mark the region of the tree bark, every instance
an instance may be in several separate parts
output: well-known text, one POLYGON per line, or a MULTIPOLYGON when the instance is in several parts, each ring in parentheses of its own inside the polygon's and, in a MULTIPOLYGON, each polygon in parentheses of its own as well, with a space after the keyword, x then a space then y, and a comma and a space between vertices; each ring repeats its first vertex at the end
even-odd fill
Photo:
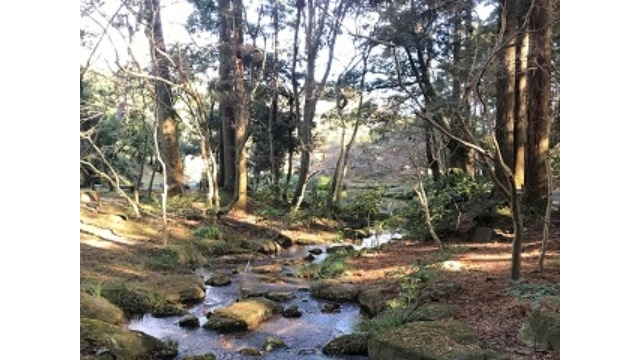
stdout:
POLYGON ((233 194, 235 193, 236 180, 235 157, 236 152, 235 147, 235 130, 232 125, 234 118, 234 107, 233 80, 235 67, 234 62, 235 56, 232 41, 234 30, 234 23, 232 14, 233 10, 233 5, 231 0, 219 0, 219 33, 221 43, 220 50, 220 65, 219 69, 220 83, 220 90, 222 94, 220 106, 220 113, 222 140, 221 161, 221 185, 224 189, 233 194))
POLYGON ((166 52, 164 41, 161 21, 159 0, 147 0, 146 8, 147 34, 150 45, 153 70, 155 77, 156 112, 157 124, 160 135, 159 140, 160 155, 167 168, 167 175, 168 197, 181 196, 183 193, 183 167, 179 149, 179 134, 177 126, 177 114, 173 106, 173 98, 171 89, 169 68, 170 60, 165 56, 166 52))
POLYGON ((549 152, 550 118, 550 110, 551 38, 552 30, 551 21, 552 7, 551 0, 541 0, 535 2, 531 15, 530 26, 529 82, 529 98, 527 155, 528 155, 525 180, 526 196, 527 204, 543 211, 548 192, 547 185, 547 173, 545 162, 549 152))
MULTIPOLYGON (((516 41, 516 35, 518 27, 518 12, 517 4, 518 0, 502 0, 500 7, 500 22, 498 28, 504 27, 505 30, 503 38, 506 43, 499 55, 499 66, 496 84, 497 88, 496 119, 496 136, 502 158, 513 172, 514 166, 514 133, 516 109, 516 50, 517 46, 516 41)), ((504 184, 508 181, 502 172, 498 172, 498 177, 504 184)))
POLYGON ((521 189, 524 184, 526 159, 527 125, 527 73, 529 45, 529 35, 527 30, 524 26, 528 21, 526 16, 530 7, 530 0, 519 0, 518 22, 523 29, 517 34, 516 63, 516 106, 514 143, 514 178, 517 188, 521 189))

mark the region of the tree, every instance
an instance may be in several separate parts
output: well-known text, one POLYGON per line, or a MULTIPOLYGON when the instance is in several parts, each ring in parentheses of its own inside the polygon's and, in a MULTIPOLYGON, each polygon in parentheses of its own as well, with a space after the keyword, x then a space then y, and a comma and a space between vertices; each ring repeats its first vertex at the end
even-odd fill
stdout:
POLYGON ((368 60, 371 50, 371 46, 365 44, 365 48, 361 56, 362 63, 362 70, 359 76, 359 82, 355 91, 350 87, 346 79, 351 75, 348 71, 343 74, 336 84, 336 88, 335 92, 337 117, 340 122, 341 135, 340 140, 340 150, 331 183, 329 193, 329 206, 332 207, 340 205, 342 191, 347 169, 350 151, 354 144, 360 125, 372 114, 372 103, 364 103, 364 91, 365 79, 368 69, 368 60), (358 96, 358 104, 356 109, 350 114, 344 114, 343 112, 349 101, 358 96), (347 117, 352 117, 354 123, 352 132, 348 142, 345 142, 347 117))
POLYGON ((526 193, 526 201, 532 206, 539 209, 544 209, 549 191, 547 177, 547 167, 545 163, 549 153, 549 142, 551 119, 550 107, 551 103, 551 68, 552 46, 552 29, 554 8, 557 3, 553 0, 534 1, 530 22, 530 51, 528 63, 530 68, 529 77, 529 93, 527 138, 527 161, 525 181, 526 193))
MULTIPOLYGON (((299 124, 299 129, 301 144, 301 153, 299 175, 298 181, 294 195, 292 212, 296 212, 302 201, 306 185, 309 180, 310 156, 314 148, 312 140, 312 131, 317 102, 319 98, 323 93, 332 65, 334 48, 339 31, 339 27, 351 3, 346 0, 339 0, 335 1, 327 0, 307 0, 306 5, 305 49, 306 61, 306 77, 304 87, 304 106, 302 114, 302 120, 299 124), (326 43, 329 52, 328 61, 321 79, 316 82, 316 63, 322 43, 326 43), (326 30, 326 38, 322 38, 326 30), (319 15, 315 12, 320 9, 319 15)), ((296 4, 299 12, 304 6, 304 1, 297 0, 296 4)))
POLYGON ((183 168, 179 148, 179 134, 177 124, 178 116, 173 106, 173 97, 171 87, 171 79, 169 67, 171 60, 167 55, 165 46, 160 13, 160 0, 146 0, 144 12, 146 23, 146 33, 150 46, 155 88, 157 129, 160 135, 159 140, 160 157, 166 165, 166 187, 168 197, 181 196, 183 193, 183 168))

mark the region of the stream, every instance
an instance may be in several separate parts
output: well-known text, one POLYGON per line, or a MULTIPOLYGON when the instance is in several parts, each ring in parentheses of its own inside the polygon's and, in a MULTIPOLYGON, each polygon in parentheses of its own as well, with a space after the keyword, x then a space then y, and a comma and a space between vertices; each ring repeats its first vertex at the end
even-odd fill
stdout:
MULTIPOLYGON (((361 318, 360 308, 357 303, 340 303, 340 311, 335 313, 322 313, 322 308, 328 301, 316 299, 310 296, 308 280, 298 278, 293 275, 295 266, 290 265, 293 261, 307 256, 310 249, 319 248, 324 251, 312 261, 319 264, 327 256, 326 249, 332 245, 312 245, 308 246, 295 245, 283 250, 275 257, 237 266, 240 271, 231 277, 232 281, 230 285, 216 287, 207 285, 204 301, 188 308, 189 313, 198 316, 201 325, 207 321, 205 312, 233 304, 242 292, 263 293, 272 291, 293 293, 296 298, 279 303, 285 308, 296 305, 302 313, 301 318, 288 318, 278 315, 264 322, 255 330, 242 333, 223 334, 202 328, 190 329, 178 327, 178 322, 183 316, 156 318, 148 314, 130 321, 128 329, 140 331, 163 340, 170 339, 178 342, 178 355, 176 359, 180 360, 189 355, 214 354, 221 360, 258 358, 271 360, 316 359, 349 359, 354 360, 369 359, 365 356, 323 355, 321 351, 322 347, 335 337, 354 332, 354 327, 361 318), (268 335, 282 339, 290 348, 280 348, 264 353, 259 357, 239 354, 240 350, 247 347, 261 349, 268 335), (273 276, 255 273, 251 268, 280 263, 284 269, 278 273, 282 280, 275 283, 269 281, 273 276)), ((367 247, 376 247, 391 240, 401 238, 399 234, 380 234, 363 240, 361 244, 354 246, 357 250, 367 247)), ((213 273, 213 269, 204 267, 195 272, 206 279, 213 273)))

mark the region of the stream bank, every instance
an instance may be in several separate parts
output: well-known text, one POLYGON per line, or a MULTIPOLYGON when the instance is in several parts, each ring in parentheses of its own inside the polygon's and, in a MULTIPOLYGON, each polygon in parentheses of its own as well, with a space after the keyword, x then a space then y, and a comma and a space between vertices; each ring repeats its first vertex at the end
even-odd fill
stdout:
POLYGON ((358 250, 375 247, 402 236, 398 234, 379 234, 363 240, 361 244, 321 245, 293 245, 277 254, 248 261, 241 257, 223 256, 207 266, 197 269, 196 273, 205 280, 216 274, 226 276, 232 281, 226 286, 206 286, 205 301, 187 308, 189 314, 198 318, 199 326, 195 328, 183 328, 178 325, 183 316, 157 318, 148 314, 130 321, 128 329, 140 331, 159 339, 176 341, 178 345, 178 360, 190 355, 215 354, 218 359, 248 359, 254 356, 243 353, 243 349, 260 349, 261 358, 274 360, 301 359, 367 359, 367 356, 327 356, 322 353, 322 347, 338 336, 353 333, 356 325, 361 319, 360 305, 355 301, 339 302, 319 299, 311 295, 311 282, 296 275, 296 267, 306 263, 321 263, 335 247, 352 247, 358 250), (208 322, 207 314, 217 310, 224 309, 245 298, 274 298, 282 308, 298 309, 302 316, 295 318, 285 317, 280 313, 262 322, 255 328, 249 331, 225 333, 207 329, 202 326, 208 322), (264 352, 265 344, 273 338, 281 339, 287 346, 264 352), (308 256, 312 253, 317 254, 312 258, 308 256))

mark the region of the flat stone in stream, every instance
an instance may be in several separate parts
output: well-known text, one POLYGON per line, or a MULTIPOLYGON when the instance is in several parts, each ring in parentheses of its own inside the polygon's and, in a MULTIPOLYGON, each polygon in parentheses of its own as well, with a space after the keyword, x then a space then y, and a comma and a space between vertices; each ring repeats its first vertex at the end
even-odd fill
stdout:
POLYGON ((224 274, 220 273, 214 273, 206 280, 205 284, 211 286, 225 286, 230 284, 232 279, 228 276, 224 274))
POLYGON ((355 285, 349 284, 345 284, 333 279, 328 279, 326 280, 318 280, 313 282, 310 287, 311 295, 316 298, 326 300, 340 302, 355 301, 358 293, 358 289, 355 285))
POLYGON ((295 296, 293 292, 283 291, 270 291, 265 294, 265 298, 278 302, 282 302, 291 300, 295 298, 295 296))
POLYGON ((228 307, 216 309, 206 314, 208 320, 203 326, 203 328, 220 332, 225 333, 239 332, 256 329, 262 322, 281 312, 282 308, 276 303, 270 300, 263 298, 252 298, 237 302, 228 307))

